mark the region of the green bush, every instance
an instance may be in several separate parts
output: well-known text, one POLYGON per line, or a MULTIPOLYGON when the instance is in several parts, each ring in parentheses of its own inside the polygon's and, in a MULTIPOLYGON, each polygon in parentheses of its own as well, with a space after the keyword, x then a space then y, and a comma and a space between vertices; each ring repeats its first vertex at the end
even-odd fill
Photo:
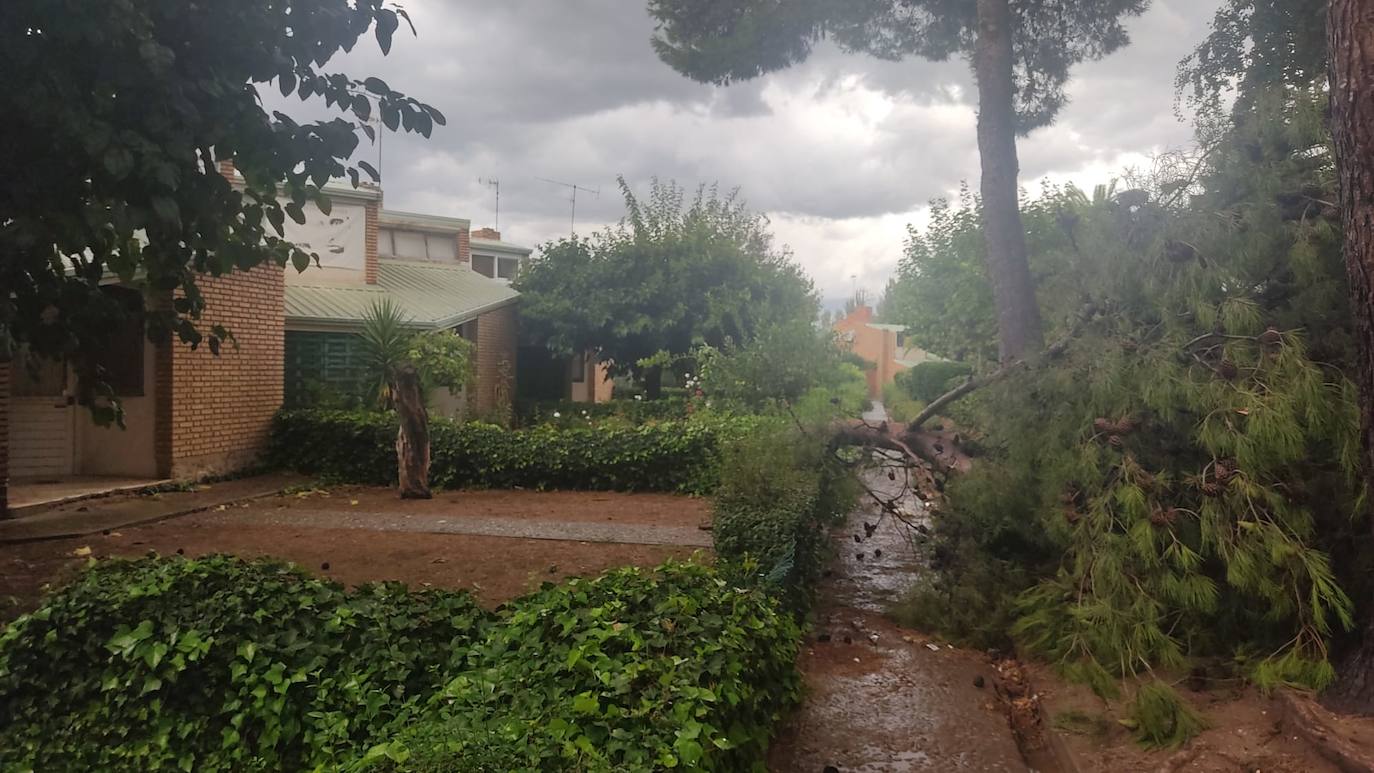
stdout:
POLYGON ((615 422, 631 425, 638 425, 654 422, 684 420, 690 415, 689 402, 686 397, 665 397, 657 400, 631 399, 616 399, 598 403, 576 402, 568 400, 552 401, 530 401, 518 403, 515 410, 515 422, 517 427, 527 428, 543 425, 551 425, 567 428, 580 428, 602 423, 615 422))
POLYGON ((295 770, 340 763, 381 738, 385 726, 412 715, 444 682, 447 664, 471 645, 486 615, 466 594, 433 591, 413 594, 394 584, 363 586, 350 594, 337 584, 313 579, 286 565, 219 556, 195 560, 150 558, 99 562, 35 613, 15 621, 0 636, 0 770, 295 770))
MULTIPOLYGON (((647 491, 663 491, 704 494, 714 489, 718 475, 719 443, 725 437, 749 431, 751 419, 722 417, 712 420, 675 421, 641 426, 592 426, 566 429, 548 426, 512 431, 494 425, 437 418, 431 420, 431 485, 451 489, 470 487, 647 491)), ((280 412, 274 421, 270 458, 279 466, 352 483, 382 485, 394 483, 396 421, 393 414, 312 410, 280 412)))
MULTIPOLYGON (((924 409, 925 403, 911 397, 902 386, 895 382, 883 385, 882 393, 883 404, 890 420, 900 423, 910 422, 924 409)), ((898 374, 899 379, 902 374, 898 374)))
POLYGON ((630 568, 542 589, 503 608, 488 640, 469 657, 469 669, 455 676, 433 701, 434 716, 403 731, 391 742, 372 751, 365 769, 433 773, 440 771, 650 771, 679 767, 692 770, 757 771, 777 719, 800 698, 800 680, 794 664, 799 645, 799 628, 765 593, 733 587, 703 565, 671 563, 654 572, 630 568))
POLYGON ((742 438, 726 447, 720 483, 713 500, 713 543, 728 575, 750 584, 758 584, 780 594, 789 608, 802 612, 809 604, 816 581, 820 578, 829 550, 828 528, 854 505, 852 481, 847 472, 830 462, 807 436, 794 428, 775 428, 742 438))
POLYGON ((895 381, 912 399, 927 403, 932 402, 946 392, 954 385, 950 382, 970 376, 973 369, 965 363, 950 361, 930 361, 921 363, 896 375, 895 381))

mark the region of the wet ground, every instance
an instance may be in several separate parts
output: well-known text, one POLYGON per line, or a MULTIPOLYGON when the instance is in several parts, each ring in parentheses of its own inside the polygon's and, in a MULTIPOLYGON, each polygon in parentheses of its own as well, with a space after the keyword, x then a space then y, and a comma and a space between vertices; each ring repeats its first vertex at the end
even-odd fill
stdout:
MULTIPOLYGON (((842 773, 901 773, 923 771, 1028 771, 994 692, 994 669, 983 655, 956 649, 890 622, 883 614, 889 604, 909 588, 921 567, 909 541, 910 528, 891 516, 883 517, 871 501, 852 513, 846 528, 835 532, 837 555, 829 577, 823 581, 814 631, 800 659, 809 695, 774 744, 769 763, 773 773, 838 771, 842 773)), ((899 483, 877 474, 871 484, 895 494, 899 483)), ((903 500, 911 518, 919 518, 919 502, 903 500)))

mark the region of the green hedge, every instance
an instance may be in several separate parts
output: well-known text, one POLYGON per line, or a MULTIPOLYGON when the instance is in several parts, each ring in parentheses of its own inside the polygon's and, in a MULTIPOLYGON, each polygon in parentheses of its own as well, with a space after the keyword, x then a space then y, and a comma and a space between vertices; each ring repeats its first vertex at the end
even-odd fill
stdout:
POLYGON ((799 613, 807 609, 830 553, 829 530, 854 506, 856 494, 852 477, 806 432, 778 428, 738 440, 727 448, 722 466, 721 482, 713 498, 713 539, 715 551, 727 573, 740 581, 763 586, 780 595, 787 607, 799 613))
POLYGON ((724 582, 710 566, 672 563, 653 571, 631 568, 544 588, 489 615, 460 592, 409 593, 397 585, 366 586, 351 593, 280 564, 215 557, 101 561, 34 614, 18 619, 0 637, 0 770, 200 771, 379 770, 468 773, 522 771, 759 770, 776 721, 799 698, 799 628, 770 595, 724 582))
POLYGON ((486 614, 464 594, 433 591, 413 594, 400 585, 370 585, 349 593, 337 584, 317 580, 282 564, 213 557, 197 560, 161 559, 101 561, 36 612, 12 623, 0 636, 0 770, 297 770, 341 764, 383 737, 384 729, 411 715, 442 685, 449 660, 471 645, 486 614))
POLYGON ((630 568, 612 571, 599 578, 549 586, 502 609, 491 636, 475 651, 468 670, 456 676, 434 700, 434 719, 407 728, 389 745, 373 750, 370 769, 422 773, 445 771, 612 771, 633 773, 671 769, 731 771, 759 771, 776 721, 799 699, 801 684, 795 665, 801 633, 790 616, 779 612, 775 601, 762 592, 738 589, 702 565, 671 563, 653 572, 630 568))
POLYGON ((517 403, 515 411, 515 424, 520 427, 532 427, 542 425, 553 425, 563 427, 585 427, 592 423, 616 421, 637 425, 653 422, 683 420, 689 416, 689 403, 687 397, 665 397, 658 400, 630 399, 616 399, 598 403, 576 402, 567 400, 553 401, 528 401, 517 403))
MULTIPOLYGON (((678 421, 639 426, 537 427, 526 430, 507 430, 491 424, 431 419, 431 485, 451 489, 470 487, 647 491, 663 491, 700 494, 711 492, 717 483, 720 438, 747 430, 748 420, 722 420, 718 422, 678 421)), ((397 428, 394 414, 319 410, 283 411, 274 419, 270 458, 278 466, 351 483, 385 485, 396 482, 395 439, 397 428)))
POLYGON ((952 381, 964 378, 972 374, 972 368, 967 363, 948 361, 932 361, 918 364, 910 369, 897 374, 895 378, 896 383, 913 399, 928 403, 933 401, 945 393, 953 386, 952 381))

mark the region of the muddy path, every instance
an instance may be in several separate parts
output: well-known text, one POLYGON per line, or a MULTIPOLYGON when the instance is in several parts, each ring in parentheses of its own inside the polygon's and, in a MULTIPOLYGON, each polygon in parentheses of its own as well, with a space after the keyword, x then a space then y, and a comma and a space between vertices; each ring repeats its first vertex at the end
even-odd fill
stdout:
POLYGON ((880 518, 877 506, 867 502, 852 513, 845 527, 834 532, 836 555, 829 574, 822 582, 814 628, 803 649, 800 665, 806 681, 807 697, 774 744, 768 767, 775 773, 879 773, 917 771, 1028 771, 1008 724, 1007 715, 993 690, 995 669, 984 655, 956 649, 911 630, 904 629, 883 616, 888 605, 908 589, 922 567, 909 541, 909 528, 892 517, 880 518))

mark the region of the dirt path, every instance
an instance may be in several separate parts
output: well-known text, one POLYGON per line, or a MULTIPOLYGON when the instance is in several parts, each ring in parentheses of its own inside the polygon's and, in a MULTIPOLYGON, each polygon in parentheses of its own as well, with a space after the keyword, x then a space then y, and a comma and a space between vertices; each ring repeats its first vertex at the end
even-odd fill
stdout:
POLYGON ((993 691, 993 669, 984 656, 948 647, 894 624, 882 615, 889 602, 905 591, 919 569, 904 526, 891 518, 880 519, 874 506, 861 506, 834 536, 838 554, 830 576, 823 582, 814 635, 800 658, 808 691, 804 705, 775 742, 769 763, 775 773, 838 771, 842 773, 903 773, 921 771, 1028 771, 993 691))

